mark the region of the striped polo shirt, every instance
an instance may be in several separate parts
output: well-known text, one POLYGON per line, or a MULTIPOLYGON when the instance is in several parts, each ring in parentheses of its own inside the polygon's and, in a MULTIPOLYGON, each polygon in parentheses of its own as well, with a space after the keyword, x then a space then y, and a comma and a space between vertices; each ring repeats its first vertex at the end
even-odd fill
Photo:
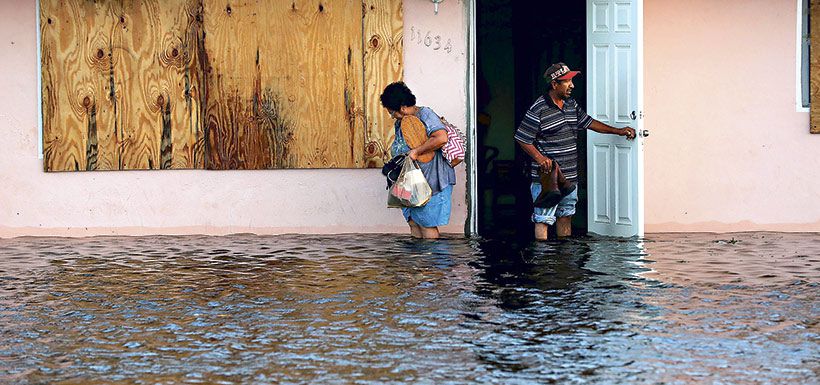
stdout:
MULTIPOLYGON (((515 139, 520 142, 534 145, 539 152, 549 158, 556 161, 567 179, 573 182, 577 181, 578 175, 577 130, 588 128, 592 122, 592 118, 583 111, 574 99, 565 99, 563 109, 558 108, 550 97, 540 96, 529 109, 515 133, 515 139)), ((539 181, 538 171, 540 166, 532 159, 530 165, 530 175, 533 181, 539 181)))

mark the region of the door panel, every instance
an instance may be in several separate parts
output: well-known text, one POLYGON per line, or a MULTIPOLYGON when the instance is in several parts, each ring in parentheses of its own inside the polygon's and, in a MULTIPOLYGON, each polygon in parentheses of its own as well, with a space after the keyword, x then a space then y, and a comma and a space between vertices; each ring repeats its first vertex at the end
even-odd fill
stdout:
POLYGON ((628 45, 615 45, 616 71, 615 75, 617 79, 614 84, 616 96, 613 101, 615 105, 616 117, 615 125, 628 125, 633 124, 629 114, 634 110, 635 102, 632 93, 633 89, 631 85, 634 84, 635 78, 632 76, 634 71, 632 63, 632 50, 628 45))
MULTIPOLYGON (((642 46, 642 0, 588 0, 587 6, 588 58, 588 113, 595 119, 616 127, 630 126, 638 130, 642 130, 642 46)), ((643 166, 641 137, 629 141, 620 136, 600 134, 590 131, 587 136, 589 179, 589 231, 600 235, 630 236, 643 235, 643 166)))
MULTIPOLYGON (((605 143, 601 143, 592 147, 591 153, 593 157, 593 161, 589 163, 591 166, 592 174, 590 180, 590 185, 606 186, 610 185, 610 167, 609 163, 610 145, 605 143)), ((604 223, 608 223, 611 221, 610 216, 610 189, 599 188, 591 191, 592 202, 590 202, 591 211, 588 212, 593 213, 593 218, 589 222, 604 223)))
POLYGON ((589 86, 594 89, 603 91, 593 94, 589 94, 588 100, 593 101, 589 107, 589 114, 595 119, 601 121, 610 121, 609 113, 611 99, 607 96, 609 95, 610 73, 609 68, 611 67, 609 57, 610 51, 608 45, 593 45, 592 68, 587 72, 591 74, 589 81, 589 86))
POLYGON ((630 183, 633 179, 632 170, 632 150, 630 146, 616 145, 616 181, 615 185, 616 197, 616 224, 627 226, 631 226, 633 222, 633 206, 630 197, 630 183))

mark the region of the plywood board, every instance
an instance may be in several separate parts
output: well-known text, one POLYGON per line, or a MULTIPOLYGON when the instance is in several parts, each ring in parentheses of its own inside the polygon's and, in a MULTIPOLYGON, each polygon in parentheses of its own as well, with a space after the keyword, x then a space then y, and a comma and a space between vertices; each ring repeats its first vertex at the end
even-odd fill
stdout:
POLYGON ((204 168, 204 133, 196 118, 198 105, 190 99, 190 91, 200 89, 196 76, 196 31, 200 30, 197 14, 201 8, 198 0, 140 1, 130 0, 91 2, 90 1, 41 1, 44 156, 45 171, 154 169, 167 168, 204 168))
POLYGON ((110 95, 106 93, 111 64, 109 39, 103 31, 112 31, 114 22, 109 5, 86 2, 71 2, 63 5, 55 1, 43 1, 41 11, 43 120, 44 168, 48 171, 110 169, 116 167, 116 154, 113 149, 117 141, 112 114, 114 107, 110 95))
POLYGON ((401 1, 300 0, 296 1, 136 0, 42 0, 41 6, 44 154, 45 171, 206 168, 215 169, 350 168, 380 167, 392 137, 392 123, 377 100, 384 86, 401 78, 401 1))
POLYGON ((360 3, 343 0, 259 1, 229 1, 205 0, 205 18, 208 90, 206 105, 208 120, 209 160, 208 167, 214 169, 316 168, 363 168, 364 119, 362 65, 362 7, 360 3))
POLYGON ((379 167, 389 160, 389 149, 394 137, 394 130, 393 119, 389 116, 381 105, 379 98, 384 87, 393 82, 403 79, 403 25, 402 2, 394 0, 364 0, 364 35, 365 39, 364 62, 366 117, 367 127, 365 141, 365 160, 368 167, 379 167))

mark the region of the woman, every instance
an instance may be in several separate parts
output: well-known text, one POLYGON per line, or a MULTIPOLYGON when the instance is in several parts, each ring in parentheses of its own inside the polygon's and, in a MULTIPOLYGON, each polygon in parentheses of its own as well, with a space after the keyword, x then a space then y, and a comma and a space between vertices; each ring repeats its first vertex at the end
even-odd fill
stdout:
POLYGON ((405 219, 410 227, 411 235, 416 238, 434 239, 440 236, 438 227, 448 224, 450 215, 452 187, 455 183, 455 171, 449 164, 442 154, 441 149, 447 142, 447 132, 438 115, 428 107, 416 106, 416 99, 408 87, 402 82, 396 82, 387 86, 380 97, 382 104, 391 116, 396 119, 395 126, 395 139, 391 147, 391 156, 407 153, 411 159, 416 160, 421 156, 433 152, 432 160, 425 162, 419 162, 420 168, 432 190, 433 194, 428 203, 422 207, 408 208, 402 208, 405 219), (407 116, 415 116, 423 123, 426 130, 427 139, 423 144, 411 149, 403 138, 401 130, 401 119, 407 116))

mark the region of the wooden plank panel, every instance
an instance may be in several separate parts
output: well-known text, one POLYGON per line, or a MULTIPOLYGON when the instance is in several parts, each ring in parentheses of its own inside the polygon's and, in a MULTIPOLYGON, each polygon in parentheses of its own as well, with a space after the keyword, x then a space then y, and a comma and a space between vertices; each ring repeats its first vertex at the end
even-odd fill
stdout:
POLYGON ((198 91, 197 63, 196 40, 202 24, 195 19, 201 7, 199 0, 144 1, 118 0, 92 2, 79 0, 45 0, 41 4, 44 142, 44 166, 47 171, 176 168, 204 168, 204 134, 196 116, 199 104, 189 96, 191 90, 198 91))
POLYGON ((111 64, 110 47, 108 36, 114 24, 110 4, 74 1, 62 3, 55 1, 43 1, 41 8, 41 29, 43 129, 44 167, 45 171, 91 170, 112 168, 115 163, 114 149, 116 141, 110 112, 114 107, 105 91, 111 64))
POLYGON ((205 165, 205 140, 204 125, 200 123, 204 114, 201 102, 204 98, 202 92, 202 86, 205 82, 200 66, 199 56, 204 48, 204 37, 201 0, 186 0, 179 7, 161 7, 160 19, 164 30, 158 56, 160 71, 160 89, 165 97, 165 104, 162 108, 162 140, 160 148, 160 167, 176 169, 191 168, 203 169, 205 165))
POLYGON ((195 154, 187 155, 186 145, 191 149, 195 148, 198 129, 191 133, 193 103, 187 103, 185 80, 187 71, 195 64, 191 59, 194 55, 188 51, 196 45, 190 39, 189 27, 195 29, 198 2, 185 0, 123 0, 114 3, 117 24, 113 32, 112 40, 115 47, 123 47, 114 51, 113 82, 118 107, 117 122, 119 129, 119 169, 141 169, 194 168, 195 154), (175 136, 180 156, 175 163, 173 145, 175 136))
POLYGON ((156 55, 159 51, 157 44, 160 26, 157 3, 149 1, 136 3, 127 0, 114 2, 117 25, 114 29, 112 39, 114 47, 122 47, 113 51, 113 86, 118 109, 117 120, 120 148, 119 169, 157 169, 159 162, 162 105, 164 105, 158 87, 158 71, 154 68, 156 55))
POLYGON ((811 103, 810 110, 810 132, 813 134, 820 134, 820 104, 820 76, 820 0, 811 0, 810 5, 810 78, 810 99, 811 103))
POLYGON ((401 2, 374 0, 370 3, 341 0, 306 0, 283 2, 248 0, 224 3, 213 0, 63 0, 43 0, 41 10, 44 139, 45 165, 47 171, 188 168, 241 169, 280 168, 341 168, 377 166, 386 156, 385 138, 392 140, 392 124, 377 100, 383 86, 401 77, 401 2), (366 108, 371 112, 372 140, 380 150, 376 162, 365 162, 366 108), (364 35, 363 22, 372 30, 364 35), (394 62, 379 63, 386 58, 394 62))
POLYGON ((206 106, 208 134, 208 169, 308 168, 347 168, 363 166, 364 110, 362 103, 362 8, 360 3, 341 0, 271 2, 247 0, 230 2, 206 0, 204 4, 208 77, 206 106))
POLYGON ((381 105, 379 97, 384 88, 389 84, 403 79, 403 27, 402 0, 364 0, 365 10, 363 31, 365 40, 364 65, 366 118, 365 159, 366 167, 381 167, 389 158, 389 149, 394 137, 393 120, 385 111, 381 105))

